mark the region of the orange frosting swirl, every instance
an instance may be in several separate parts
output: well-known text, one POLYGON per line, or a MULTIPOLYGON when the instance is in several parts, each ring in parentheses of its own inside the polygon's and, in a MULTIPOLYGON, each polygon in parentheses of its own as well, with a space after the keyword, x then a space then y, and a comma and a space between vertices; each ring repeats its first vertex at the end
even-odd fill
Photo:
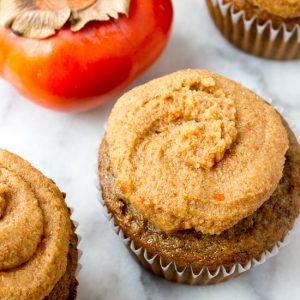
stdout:
POLYGON ((0 299, 10 300, 15 299, 29 300, 42 299, 49 295, 56 284, 66 271, 71 225, 69 219, 68 211, 61 193, 53 183, 28 163, 20 158, 4 150, 0 150, 0 299))
POLYGON ((120 98, 113 109, 109 120, 105 139, 107 143, 112 171, 121 197, 136 209, 158 229, 167 233, 181 230, 192 229, 210 234, 218 234, 234 225, 243 218, 250 215, 268 199, 274 191, 281 177, 288 143, 286 132, 274 109, 248 90, 230 80, 211 72, 198 70, 184 70, 154 80, 127 93, 120 98))

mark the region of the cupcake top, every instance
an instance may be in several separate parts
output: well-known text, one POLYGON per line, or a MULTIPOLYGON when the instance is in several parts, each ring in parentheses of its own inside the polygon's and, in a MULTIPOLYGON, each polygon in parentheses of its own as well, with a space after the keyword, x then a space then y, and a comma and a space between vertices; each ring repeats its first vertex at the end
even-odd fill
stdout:
POLYGON ((272 14, 285 18, 291 18, 300 17, 300 0, 272 0, 274 1, 266 0, 246 0, 248 1, 254 5, 255 5, 263 9, 272 14))
POLYGON ((238 84, 212 72, 195 70, 184 70, 152 81, 129 92, 120 98, 113 109, 108 124, 106 137, 112 169, 120 195, 155 225, 156 228, 168 233, 191 228, 209 234, 219 234, 252 213, 268 199, 275 189, 281 177, 288 144, 287 135, 280 118, 273 108, 256 95, 238 84))
POLYGON ((45 177, 28 163, 20 158, 4 150, 0 150, 0 276, 0 299, 28 299, 33 300, 46 298, 66 271, 71 227, 68 211, 62 195, 53 182, 45 177))

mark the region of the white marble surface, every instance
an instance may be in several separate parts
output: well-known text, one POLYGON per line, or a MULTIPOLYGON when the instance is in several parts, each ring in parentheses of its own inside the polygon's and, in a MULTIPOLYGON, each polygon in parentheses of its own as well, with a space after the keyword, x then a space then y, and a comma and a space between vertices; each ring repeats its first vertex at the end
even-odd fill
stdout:
MULTIPOLYGON (((67 203, 75 208, 74 217, 80 224, 78 231, 83 238, 80 247, 84 253, 81 262, 83 268, 79 275, 80 286, 78 292, 78 299, 84 300, 145 299, 218 299, 261 299, 265 300, 300 299, 300 261, 299 257, 300 245, 300 236, 295 236, 291 244, 282 250, 280 254, 260 267, 230 282, 208 287, 193 287, 170 283, 155 277, 143 270, 134 262, 107 223, 97 199, 96 174, 97 148, 103 134, 103 126, 110 112, 113 102, 93 111, 79 114, 62 114, 44 110, 22 99, 7 83, 0 80, 0 147, 8 149, 27 159, 48 176, 54 179, 63 191, 67 192, 67 203)), ((169 46, 159 61, 131 86, 138 84, 160 75, 183 68, 204 68, 216 71, 242 82, 247 86, 273 98, 276 105, 285 106, 285 113, 294 121, 296 128, 300 129, 300 61, 286 63, 262 60, 242 53, 235 49, 222 38, 210 20, 203 0, 174 0, 175 16, 174 29, 169 46)))

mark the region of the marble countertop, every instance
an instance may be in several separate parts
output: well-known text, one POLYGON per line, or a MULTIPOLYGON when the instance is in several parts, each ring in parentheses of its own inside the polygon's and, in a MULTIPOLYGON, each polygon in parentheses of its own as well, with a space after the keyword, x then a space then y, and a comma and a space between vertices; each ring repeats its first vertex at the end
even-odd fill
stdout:
MULTIPOLYGON (((83 300, 148 299, 163 300, 172 299, 222 299, 265 300, 300 299, 300 262, 299 258, 300 242, 300 235, 294 237, 291 243, 276 256, 263 265, 229 282, 210 287, 192 287, 167 282, 150 274, 135 263, 119 239, 111 229, 98 202, 96 169, 98 145, 104 132, 104 126, 114 102, 113 101, 95 110, 78 114, 63 114, 45 110, 24 100, 5 81, 0 81, 0 146, 18 154, 29 161, 49 177, 53 178, 61 189, 66 192, 68 205, 75 208, 73 218, 81 223, 77 231, 83 238, 79 246, 84 253, 80 262, 83 267, 78 277, 80 284, 78 291, 78 299, 83 300)), ((174 27, 169 46, 159 60, 131 86, 145 82, 155 77, 183 68, 203 68, 216 71, 240 82, 259 93, 273 98, 274 104, 283 107, 288 118, 294 125, 296 131, 300 130, 300 62, 282 62, 266 61, 240 52, 227 43, 217 31, 209 17, 204 1, 194 0, 174 0, 175 16, 174 27)))

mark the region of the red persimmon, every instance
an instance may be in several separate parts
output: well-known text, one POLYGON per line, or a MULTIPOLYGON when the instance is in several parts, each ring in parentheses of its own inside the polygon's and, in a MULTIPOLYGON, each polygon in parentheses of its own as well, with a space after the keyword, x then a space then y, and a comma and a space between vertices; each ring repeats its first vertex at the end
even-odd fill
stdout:
POLYGON ((165 47, 169 36, 173 14, 171 0, 131 0, 130 8, 128 17, 121 15, 115 20, 90 22, 79 31, 73 33, 67 24, 53 36, 43 39, 36 39, 19 36, 9 29, 0 26, 0 76, 12 84, 23 96, 40 105, 57 111, 74 112, 90 109, 110 99, 131 82, 158 58, 165 47))

